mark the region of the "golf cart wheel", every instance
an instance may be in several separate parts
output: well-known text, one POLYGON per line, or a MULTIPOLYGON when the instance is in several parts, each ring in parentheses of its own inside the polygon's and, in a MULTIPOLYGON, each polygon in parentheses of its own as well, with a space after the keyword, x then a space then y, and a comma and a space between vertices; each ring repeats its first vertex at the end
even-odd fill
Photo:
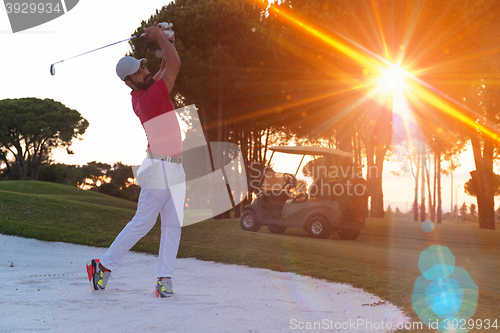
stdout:
POLYGON ((307 226, 307 231, 311 237, 316 238, 323 238, 325 239, 329 237, 331 233, 332 229, 330 222, 325 218, 322 216, 319 215, 311 217, 308 221, 307 226))
POLYGON ((273 233, 281 234, 285 232, 287 228, 288 227, 283 226, 273 225, 268 225, 268 229, 273 233))
POLYGON ((257 216, 254 211, 250 210, 246 210, 242 215, 240 219, 240 225, 243 230, 247 231, 251 231, 255 232, 259 230, 261 226, 258 220, 257 216))
POLYGON ((348 240, 354 240, 358 238, 361 233, 361 230, 345 229, 339 229, 338 232, 338 234, 341 239, 348 240))

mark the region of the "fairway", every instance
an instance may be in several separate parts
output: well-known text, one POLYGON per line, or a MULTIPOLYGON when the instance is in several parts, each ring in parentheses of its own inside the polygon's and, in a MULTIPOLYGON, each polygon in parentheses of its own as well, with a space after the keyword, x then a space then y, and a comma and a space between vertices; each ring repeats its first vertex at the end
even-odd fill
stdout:
MULTIPOLYGON (((476 314, 471 318, 484 320, 500 318, 500 288, 498 284, 500 253, 500 234, 496 231, 481 230, 474 222, 445 221, 431 233, 424 232, 419 222, 413 222, 410 216, 401 214, 388 214, 387 219, 367 219, 365 229, 356 241, 346 241, 333 234, 326 240, 310 238, 302 229, 289 229, 282 235, 272 234, 264 227, 258 233, 242 231, 238 219, 220 220, 209 220, 183 228, 179 257, 190 258, 269 269, 281 272, 291 272, 359 287, 399 306, 415 321, 419 320, 412 308, 411 299, 415 281, 421 274, 418 267, 419 254, 431 245, 436 244, 448 247, 455 257, 455 265, 465 269, 479 288, 479 296, 476 314)), ((20 181, 16 182, 0 182, 0 233, 52 241, 58 241, 95 246, 109 246, 112 240, 133 215, 134 211, 128 208, 128 203, 119 199, 111 205, 99 200, 90 203, 86 196, 95 196, 102 199, 109 198, 95 193, 89 193, 62 185, 20 181)), ((156 254, 158 249, 159 229, 158 223, 149 234, 134 247, 135 251, 156 254)))

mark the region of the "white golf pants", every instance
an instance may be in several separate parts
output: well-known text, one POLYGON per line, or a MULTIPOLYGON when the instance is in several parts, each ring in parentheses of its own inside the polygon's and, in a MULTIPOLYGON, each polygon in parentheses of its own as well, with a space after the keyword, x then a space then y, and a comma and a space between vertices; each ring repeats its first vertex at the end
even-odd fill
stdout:
POLYGON ((140 195, 136 213, 132 220, 124 228, 116 238, 106 253, 100 261, 104 267, 112 271, 118 267, 125 254, 143 237, 150 231, 155 224, 159 213, 161 216, 161 237, 160 241, 158 269, 157 277, 172 277, 178 250, 180 240, 183 217, 183 212, 186 189, 184 171, 181 164, 172 163, 161 161, 154 162, 160 164, 162 173, 166 186, 155 189, 146 188, 142 188, 140 195))

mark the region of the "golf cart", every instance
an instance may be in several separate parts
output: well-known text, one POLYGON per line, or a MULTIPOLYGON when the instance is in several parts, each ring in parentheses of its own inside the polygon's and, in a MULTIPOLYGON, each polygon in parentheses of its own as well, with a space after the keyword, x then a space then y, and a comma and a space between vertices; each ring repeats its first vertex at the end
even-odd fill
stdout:
POLYGON ((272 233, 283 233, 288 227, 299 227, 308 232, 311 237, 318 238, 328 238, 333 231, 337 232, 340 238, 350 240, 356 240, 363 229, 367 212, 368 192, 365 187, 365 181, 360 173, 361 168, 352 164, 352 154, 340 150, 323 147, 289 146, 280 147, 276 146, 268 148, 273 152, 268 164, 264 169, 258 183, 257 196, 252 203, 246 206, 240 220, 240 225, 243 230, 256 232, 265 224, 272 233), (295 174, 275 172, 271 167, 271 161, 276 152, 303 156, 295 174), (304 160, 308 155, 314 158, 304 165, 303 172, 312 175, 313 182, 308 188, 304 188, 303 181, 300 187, 296 177, 304 160), (317 168, 318 172, 310 172, 317 168))

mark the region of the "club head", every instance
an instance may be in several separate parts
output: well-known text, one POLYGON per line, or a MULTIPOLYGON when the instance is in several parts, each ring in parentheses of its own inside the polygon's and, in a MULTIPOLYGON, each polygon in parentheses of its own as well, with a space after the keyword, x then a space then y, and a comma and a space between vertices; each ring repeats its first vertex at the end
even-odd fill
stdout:
POLYGON ((51 75, 55 75, 55 64, 52 64, 50 68, 50 71, 51 75))

